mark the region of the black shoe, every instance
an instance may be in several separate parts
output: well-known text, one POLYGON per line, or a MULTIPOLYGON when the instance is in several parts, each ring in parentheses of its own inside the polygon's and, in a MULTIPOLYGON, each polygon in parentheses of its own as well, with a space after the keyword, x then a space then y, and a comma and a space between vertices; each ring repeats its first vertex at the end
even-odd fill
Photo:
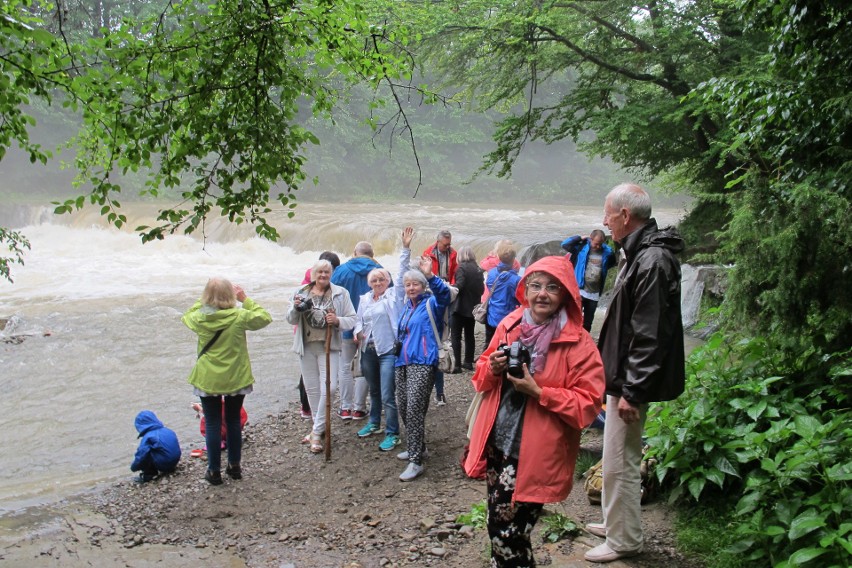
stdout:
POLYGON ((472 364, 462 364, 462 369, 470 371, 473 371, 474 369, 472 364))
POLYGON ((205 480, 209 482, 212 485, 221 485, 223 482, 220 471, 215 471, 207 470, 205 476, 205 480))
POLYGON ((462 369, 459 367, 457 367, 455 368, 448 373, 450 374, 460 374, 462 373, 462 369))
POLYGON ((238 480, 242 479, 241 470, 241 465, 235 465, 233 466, 229 464, 226 468, 226 474, 233 479, 238 480))

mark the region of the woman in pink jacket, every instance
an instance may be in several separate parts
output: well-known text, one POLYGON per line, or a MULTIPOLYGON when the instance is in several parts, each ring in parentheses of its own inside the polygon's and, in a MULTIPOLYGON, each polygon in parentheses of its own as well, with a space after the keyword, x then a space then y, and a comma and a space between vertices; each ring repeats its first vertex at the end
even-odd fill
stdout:
POLYGON ((600 409, 605 383, 602 362, 594 342, 584 329, 578 288, 572 267, 566 257, 544 257, 528 267, 515 293, 522 305, 504 318, 498 326, 490 344, 478 361, 473 383, 475 390, 484 394, 473 429, 465 470, 472 477, 486 476, 488 501, 488 526, 492 552, 492 567, 535 566, 530 536, 545 503, 562 502, 570 493, 582 429, 592 423, 600 409))

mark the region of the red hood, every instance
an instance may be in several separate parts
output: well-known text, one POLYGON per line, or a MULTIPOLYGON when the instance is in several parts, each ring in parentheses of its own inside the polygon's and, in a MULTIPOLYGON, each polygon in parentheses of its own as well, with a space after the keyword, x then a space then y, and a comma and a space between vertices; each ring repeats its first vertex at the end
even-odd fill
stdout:
POLYGON ((516 297, 523 307, 530 307, 525 297, 526 277, 535 272, 543 272, 558 280, 569 292, 563 304, 566 308, 569 318, 573 323, 582 326, 582 311, 578 285, 574 273, 574 268, 567 256, 547 256, 533 263, 525 269, 524 276, 519 282, 516 292, 516 297))

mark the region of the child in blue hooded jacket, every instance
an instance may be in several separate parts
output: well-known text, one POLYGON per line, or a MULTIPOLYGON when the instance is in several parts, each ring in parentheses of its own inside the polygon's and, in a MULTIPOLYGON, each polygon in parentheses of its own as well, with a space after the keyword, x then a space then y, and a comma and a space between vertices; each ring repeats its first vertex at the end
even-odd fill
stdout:
POLYGON ((152 411, 143 410, 136 416, 135 425, 141 439, 133 462, 130 467, 132 472, 141 471, 140 480, 146 482, 151 480, 161 473, 170 473, 174 471, 181 457, 181 452, 179 442, 175 432, 164 426, 152 411))

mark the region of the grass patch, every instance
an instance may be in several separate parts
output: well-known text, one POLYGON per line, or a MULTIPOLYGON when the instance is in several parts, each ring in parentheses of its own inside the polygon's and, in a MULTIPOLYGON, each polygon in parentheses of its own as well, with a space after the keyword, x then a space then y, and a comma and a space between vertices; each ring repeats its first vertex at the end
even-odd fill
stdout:
POLYGON ((714 508, 692 505, 688 508, 678 508, 675 526, 679 551, 692 558, 700 559, 706 568, 736 568, 748 566, 744 555, 725 551, 739 539, 735 533, 735 529, 730 520, 735 513, 725 505, 714 508))
POLYGON ((587 450, 581 448, 576 462, 575 471, 575 477, 579 479, 587 470, 598 462, 601 458, 600 453, 587 450))

